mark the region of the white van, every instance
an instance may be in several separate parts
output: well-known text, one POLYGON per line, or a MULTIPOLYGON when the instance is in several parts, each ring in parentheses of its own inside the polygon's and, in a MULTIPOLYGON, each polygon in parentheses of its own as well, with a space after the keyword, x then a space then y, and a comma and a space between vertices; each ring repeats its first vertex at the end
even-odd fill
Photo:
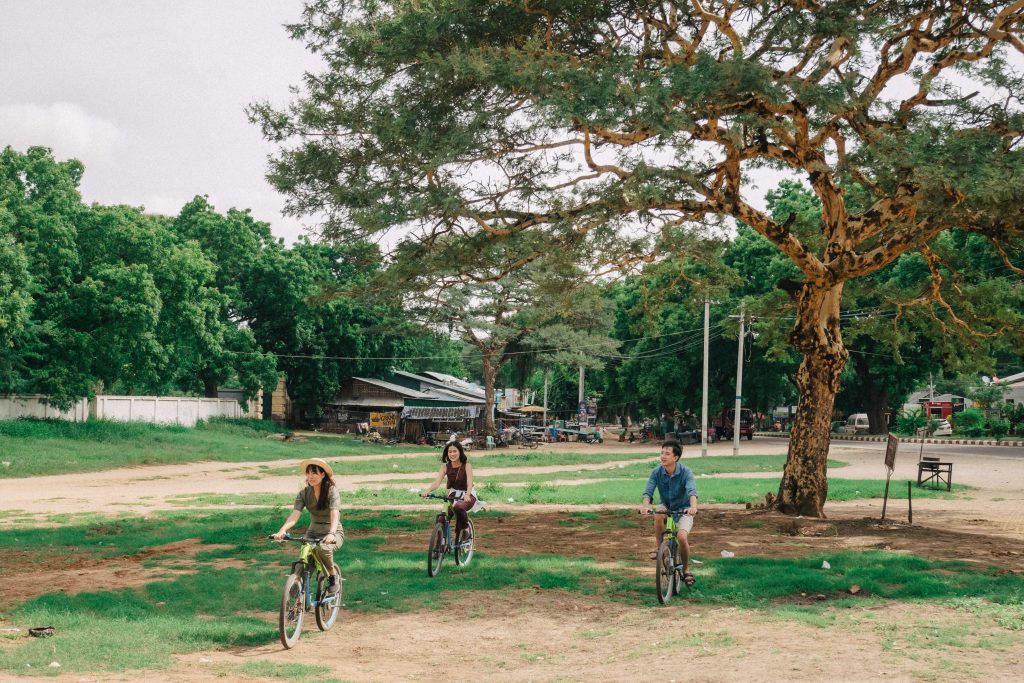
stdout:
POLYGON ((841 427, 839 433, 846 434, 869 434, 869 421, 866 413, 857 413, 848 417, 846 424, 841 427))

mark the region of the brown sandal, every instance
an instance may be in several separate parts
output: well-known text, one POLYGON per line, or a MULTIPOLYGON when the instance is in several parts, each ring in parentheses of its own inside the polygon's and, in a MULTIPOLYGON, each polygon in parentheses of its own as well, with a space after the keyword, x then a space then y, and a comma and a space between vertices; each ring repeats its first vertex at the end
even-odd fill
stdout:
POLYGON ((692 574, 688 572, 684 572, 682 577, 684 584, 688 587, 692 587, 695 583, 695 578, 692 574))

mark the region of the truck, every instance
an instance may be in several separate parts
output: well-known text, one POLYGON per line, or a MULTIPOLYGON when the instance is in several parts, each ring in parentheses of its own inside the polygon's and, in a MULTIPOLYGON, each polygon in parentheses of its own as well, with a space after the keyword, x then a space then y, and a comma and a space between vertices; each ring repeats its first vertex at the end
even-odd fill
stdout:
MULTIPOLYGON (((733 438, 733 429, 735 409, 730 407, 726 407, 719 414, 714 416, 712 422, 720 436, 725 439, 729 439, 733 438)), ((752 440, 754 431, 754 425, 753 414, 751 410, 746 408, 741 408, 738 430, 740 437, 748 440, 752 440)))

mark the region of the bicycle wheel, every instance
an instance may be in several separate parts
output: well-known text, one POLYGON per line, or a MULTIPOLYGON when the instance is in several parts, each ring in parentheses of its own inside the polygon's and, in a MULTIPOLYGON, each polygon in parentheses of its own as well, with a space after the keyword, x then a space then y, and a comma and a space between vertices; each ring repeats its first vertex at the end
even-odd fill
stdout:
POLYGON ((428 547, 427 566, 428 576, 435 577, 440 573, 445 554, 444 543, 445 532, 444 525, 438 522, 435 526, 431 535, 430 542, 428 547))
POLYGON ((673 554, 669 541, 667 539, 662 542, 657 554, 656 569, 656 586, 659 602, 666 605, 673 595, 675 579, 675 570, 672 556, 673 554))
POLYGON ((334 624, 337 618, 342 600, 342 589, 343 585, 339 574, 339 591, 335 594, 328 593, 327 577, 322 577, 317 598, 317 607, 315 613, 316 622, 318 627, 321 631, 329 630, 334 624))
POLYGON ((292 573, 286 581, 283 592, 279 618, 279 629, 280 639, 283 645, 287 649, 293 648, 300 638, 304 609, 304 599, 303 580, 301 576, 292 573))
POLYGON ((456 543, 455 550, 455 560, 457 565, 466 566, 469 564, 473 556, 475 548, 475 531, 472 519, 468 519, 468 527, 470 534, 470 539, 464 543, 461 539, 456 543))

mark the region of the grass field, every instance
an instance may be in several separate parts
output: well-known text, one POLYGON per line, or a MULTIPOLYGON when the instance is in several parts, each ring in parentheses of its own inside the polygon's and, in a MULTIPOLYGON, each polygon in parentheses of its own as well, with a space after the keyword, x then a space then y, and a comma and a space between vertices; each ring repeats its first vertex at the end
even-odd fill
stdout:
MULTIPOLYGON (((26 420, 0 421, 0 452, 3 456, 0 466, 0 477, 24 477, 43 474, 98 471, 129 466, 215 461, 235 462, 275 460, 310 457, 335 458, 350 455, 380 453, 386 447, 345 438, 311 438, 299 443, 286 442, 266 437, 281 430, 268 421, 243 419, 235 420, 219 419, 201 423, 196 428, 102 421, 74 423, 51 420, 26 420)), ((403 445, 403 452, 422 450, 427 454, 432 448, 403 445)))
MULTIPOLYGON (((548 485, 536 481, 518 486, 482 480, 477 488, 478 496, 489 503, 510 503, 527 504, 546 503, 571 505, 618 504, 628 507, 638 505, 647 478, 630 480, 611 478, 605 481, 574 485, 548 485)), ((705 504, 740 504, 762 502, 766 492, 778 490, 778 478, 709 478, 697 481, 700 501, 705 504)), ((422 503, 419 493, 430 480, 426 478, 421 481, 404 481, 401 486, 366 487, 340 494, 342 504, 359 506, 367 504, 394 505, 422 503)), ((175 505, 196 507, 229 505, 236 506, 290 506, 291 500, 286 496, 275 494, 240 494, 206 493, 174 496, 169 499, 175 505)), ((830 501, 879 498, 883 495, 884 481, 832 479, 830 483, 828 497, 830 501)), ((914 489, 914 498, 954 499, 958 493, 970 489, 963 485, 954 485, 953 492, 928 488, 914 489)), ((894 485, 890 490, 890 500, 906 499, 906 488, 894 485)), ((569 478, 558 472, 559 478, 569 478)), ((589 471, 584 476, 591 479, 589 471)))
MULTIPOLYGON (((0 647, 0 672, 45 674, 50 661, 59 661, 63 673, 158 669, 171 665, 174 654, 228 646, 254 646, 274 642, 278 635, 272 617, 294 548, 270 544, 263 536, 281 520, 278 513, 239 510, 212 513, 168 513, 108 522, 100 528, 90 524, 48 529, 8 528, 0 532, 0 552, 76 553, 88 557, 125 556, 156 545, 189 538, 230 546, 198 554, 189 562, 177 557, 149 558, 149 566, 194 570, 135 588, 103 589, 71 596, 56 591, 24 602, 2 617, 17 628, 49 623, 57 628, 58 638, 26 639, 0 647), (231 567, 217 568, 220 558, 232 558, 231 567)), ((1024 628, 1024 577, 1008 574, 999 575, 982 566, 958 562, 934 562, 903 553, 870 551, 827 554, 832 569, 822 570, 822 554, 790 559, 705 557, 698 571, 699 583, 688 597, 693 606, 726 606, 759 611, 770 619, 793 620, 828 627, 849 605, 891 600, 939 604, 984 617, 1005 630, 1007 640, 1024 628), (796 606, 785 599, 807 593, 838 594, 855 582, 873 597, 830 601, 820 605, 796 606)), ((359 537, 347 542, 338 555, 346 577, 345 610, 368 612, 446 609, 447 602, 438 595, 437 582, 425 576, 422 552, 389 552, 381 548, 385 535, 396 530, 425 529, 423 513, 372 510, 346 513, 345 528, 359 537)), ((524 589, 557 590, 655 610, 651 576, 635 570, 638 562, 599 563, 597 558, 556 555, 493 556, 481 551, 470 568, 446 570, 445 589, 462 593, 524 589)), ((596 520, 614 524, 627 513, 602 513, 596 520)), ((299 677, 316 673, 310 668, 290 672, 299 677)), ((487 528, 488 516, 482 516, 480 528, 487 528)), ((315 643, 316 632, 304 636, 315 643)))

